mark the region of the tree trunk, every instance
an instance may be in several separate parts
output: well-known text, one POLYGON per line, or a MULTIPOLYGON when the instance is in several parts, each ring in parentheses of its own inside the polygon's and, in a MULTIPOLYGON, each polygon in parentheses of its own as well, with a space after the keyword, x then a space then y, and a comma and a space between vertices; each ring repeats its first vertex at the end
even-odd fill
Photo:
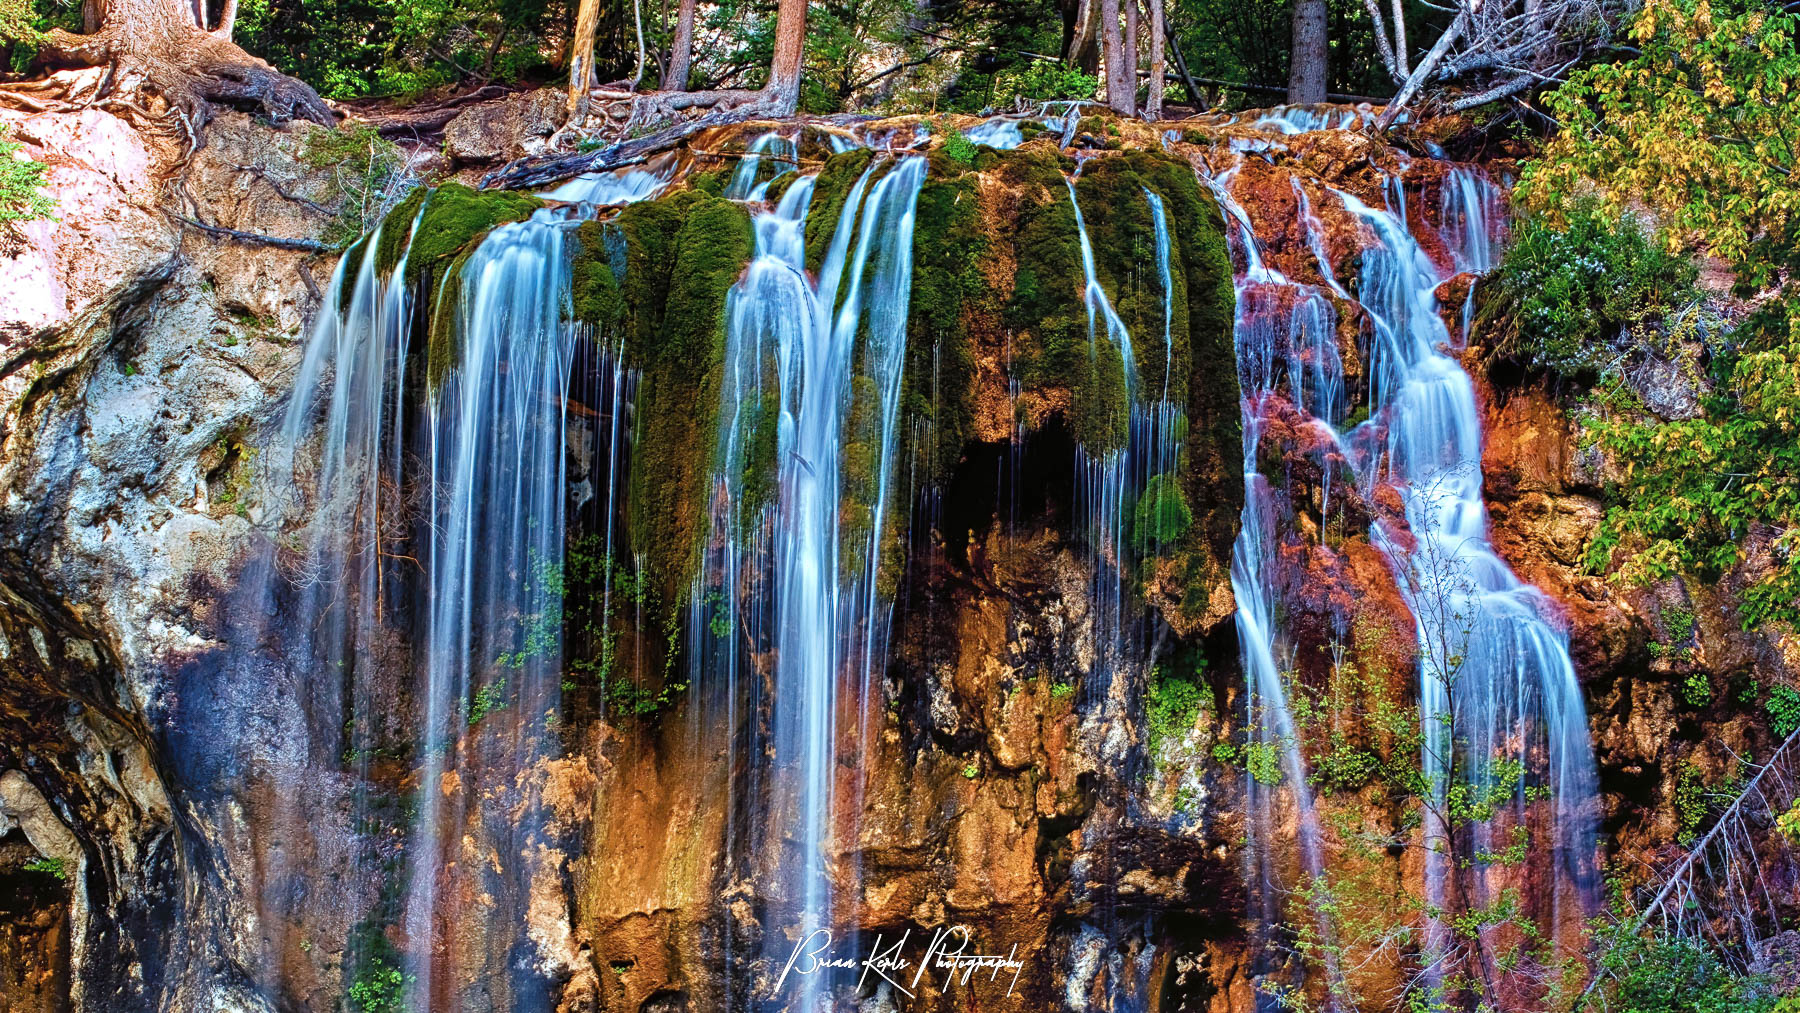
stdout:
POLYGON ((1162 105, 1166 71, 1165 48, 1165 23, 1164 0, 1147 0, 1150 14, 1150 73, 1144 115, 1149 120, 1160 120, 1162 115, 1162 105))
POLYGON ((1127 78, 1131 86, 1132 103, 1135 111, 1137 83, 1141 65, 1139 42, 1139 0, 1124 0, 1125 30, 1122 38, 1124 62, 1129 71, 1127 78))
POLYGON ((599 14, 599 0, 580 0, 575 29, 571 47, 568 110, 570 121, 575 122, 586 117, 593 73, 593 52, 599 14))
POLYGON ((1064 57, 1067 64, 1092 74, 1099 70, 1099 36, 1101 0, 1080 0, 1076 11, 1072 34, 1064 57))
POLYGON ((1135 111, 1135 72, 1126 64, 1120 26, 1120 0, 1102 0, 1100 30, 1106 81, 1107 104, 1116 113, 1130 117, 1135 111))
POLYGON ((229 41, 236 14, 235 3, 227 3, 216 31, 208 32, 186 0, 96 0, 84 6, 84 26, 92 21, 94 30, 79 35, 59 28, 50 32, 41 51, 51 65, 94 66, 113 64, 140 77, 146 90, 162 97, 182 119, 196 148, 202 143, 198 129, 211 118, 214 103, 260 110, 277 123, 298 117, 331 126, 336 117, 311 87, 283 74, 229 41))
POLYGON ((637 58, 634 75, 627 90, 635 92, 641 84, 646 63, 647 54, 643 28, 642 5, 642 0, 633 0, 633 13, 636 36, 637 58))
POLYGON ((1296 0, 1293 11, 1292 30, 1291 65, 1287 99, 1290 104, 1309 104, 1325 102, 1327 93, 1327 10, 1325 0, 1296 0))
POLYGON ((775 43, 769 78, 764 90, 774 115, 792 115, 797 107, 800 88, 801 66, 804 48, 807 0, 780 0, 777 17, 775 43))
POLYGON ((687 91, 691 65, 697 0, 680 0, 678 16, 673 42, 673 50, 669 70, 663 85, 663 90, 678 91, 687 91))
POLYGON ((238 6, 238 0, 225 0, 218 23, 211 32, 214 36, 228 40, 232 38, 238 6))

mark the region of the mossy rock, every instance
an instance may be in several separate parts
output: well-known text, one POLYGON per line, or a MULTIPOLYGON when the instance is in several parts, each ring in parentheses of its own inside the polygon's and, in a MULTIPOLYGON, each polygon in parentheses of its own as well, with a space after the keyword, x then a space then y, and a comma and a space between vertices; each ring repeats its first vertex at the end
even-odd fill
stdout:
POLYGON ((703 527, 704 503, 718 437, 718 416, 729 291, 754 253, 754 239, 748 212, 741 205, 697 191, 686 191, 662 200, 634 205, 619 217, 628 249, 621 292, 626 316, 626 355, 641 372, 633 450, 630 502, 633 548, 644 554, 661 600, 676 608, 698 563, 703 527))
POLYGON ((816 178, 806 223, 806 267, 815 273, 819 270, 851 192, 875 155, 870 149, 854 149, 829 158, 816 178))
POLYGON ((954 161, 933 155, 929 172, 916 201, 912 283, 902 394, 902 415, 929 421, 929 444, 912 446, 915 427, 903 426, 902 459, 916 462, 914 472, 929 484, 945 480, 958 461, 970 429, 977 378, 971 327, 978 315, 996 316, 1000 309, 983 264, 993 251, 983 224, 979 179, 954 161))
POLYGON ((432 192, 428 187, 418 187, 413 190, 392 209, 382 223, 379 239, 374 248, 375 268, 378 276, 384 278, 390 276, 406 251, 415 221, 421 208, 432 192))
MULTIPOLYGON (((478 191, 460 184, 448 183, 438 188, 425 200, 410 246, 406 251, 405 277, 408 286, 416 286, 429 274, 434 274, 449 261, 500 225, 523 220, 544 204, 542 200, 530 194, 501 190, 478 191)), ((384 269, 391 273, 395 265, 389 262, 384 269)))
POLYGON ((371 247, 371 234, 359 238, 346 249, 342 257, 338 305, 337 309, 340 314, 348 312, 354 297, 358 275, 371 247))

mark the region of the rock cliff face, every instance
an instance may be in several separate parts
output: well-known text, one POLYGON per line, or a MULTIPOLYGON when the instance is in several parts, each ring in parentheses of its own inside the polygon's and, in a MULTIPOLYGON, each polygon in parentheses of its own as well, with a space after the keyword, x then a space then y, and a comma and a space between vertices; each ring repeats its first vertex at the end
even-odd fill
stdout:
MULTIPOLYGON (((61 221, 31 225, 27 249, 0 261, 0 530, 0 1005, 23 1010, 327 1010, 411 991, 420 1008, 674 1011, 742 1008, 771 995, 800 925, 782 905, 790 831, 772 823, 783 662, 752 607, 771 548, 750 535, 734 580, 707 576, 737 535, 713 524, 733 293, 764 239, 731 190, 759 131, 787 131, 813 182, 802 258, 816 285, 838 217, 892 168, 864 150, 833 154, 828 132, 757 123, 694 141, 656 197, 570 224, 569 312, 580 335, 558 413, 565 421, 553 661, 527 657, 543 604, 498 616, 522 638, 447 694, 427 677, 434 472, 424 442, 393 441, 391 470, 370 472, 389 513, 353 519, 371 539, 325 557, 296 516, 328 496, 322 467, 296 486, 271 477, 271 456, 319 457, 330 433, 283 447, 285 410, 361 367, 304 368, 304 324, 355 311, 357 272, 412 281, 395 381, 378 405, 413 434, 470 352, 466 264, 496 224, 583 211, 444 188, 401 207, 330 283, 330 256, 222 242, 187 223, 294 237, 324 235, 333 183, 291 137, 224 115, 192 163, 93 111, 7 118, 50 172, 61 221), (731 679, 696 664, 708 637, 736 644, 731 679)), ((1455 317, 1474 281, 1442 238, 1452 167, 1339 132, 1284 136, 1240 122, 1194 122, 1173 134, 1095 118, 1003 151, 930 141, 916 199, 894 445, 905 491, 884 500, 854 411, 846 419, 844 531, 876 531, 869 566, 887 634, 882 663, 833 696, 823 868, 833 925, 869 943, 969 926, 979 952, 1018 950, 1018 982, 921 980, 918 1008, 1251 1010, 1265 974, 1246 811, 1256 779, 1229 571, 1244 501, 1244 460, 1286 479, 1299 533, 1280 557, 1296 679, 1324 699, 1350 691, 1333 649, 1356 656, 1359 683, 1404 700, 1415 685, 1414 617, 1368 527, 1399 510, 1388 489, 1355 489, 1299 412, 1273 413, 1245 455, 1233 324, 1273 291, 1234 296, 1227 224, 1196 167, 1247 214, 1269 269, 1354 292, 1370 236, 1329 190, 1378 206, 1397 188, 1417 213, 1411 229, 1448 278, 1438 300, 1455 317), (1099 514, 1084 462, 1138 447, 1142 389, 1160 390, 1182 418, 1179 458, 1099 514), (1136 385, 1088 281, 1137 346, 1136 385), (1096 517, 1124 517, 1111 539, 1084 526, 1096 517)), ((1483 356, 1479 326, 1459 354, 1479 383, 1493 540, 1504 560, 1563 609, 1591 719, 1610 854, 1651 855, 1682 833, 1666 815, 1688 762, 1715 779, 1728 761, 1702 741, 1766 752, 1768 731, 1735 703, 1741 681, 1793 680, 1794 644, 1738 632, 1728 592, 1677 584, 1629 593, 1582 568, 1607 464, 1586 453, 1556 392, 1483 356)), ((553 123, 542 101, 517 97, 459 115, 448 153, 466 164, 529 150, 553 123)), ((1344 297, 1334 333, 1351 416, 1372 397, 1368 320, 1344 297)), ((749 440, 741 496, 780 503, 787 474, 772 427, 764 444, 749 440)), ((1394 822, 1377 786, 1342 781, 1324 809, 1394 822)), ((1421 864, 1401 847, 1374 860, 1381 876, 1416 885, 1421 864)), ((501 570, 523 585, 551 580, 525 557, 501 570)), ((861 138, 912 135, 909 121, 859 125, 861 138)), ((763 210, 784 206, 791 177, 769 183, 763 210)), ((863 1009, 892 1008, 893 992, 862 990, 863 1009)))

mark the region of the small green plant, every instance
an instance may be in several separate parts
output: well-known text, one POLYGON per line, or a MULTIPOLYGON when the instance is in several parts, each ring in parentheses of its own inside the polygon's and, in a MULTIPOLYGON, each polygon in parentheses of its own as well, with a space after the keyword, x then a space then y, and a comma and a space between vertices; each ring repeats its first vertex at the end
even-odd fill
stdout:
POLYGON ((64 858, 39 856, 26 862, 23 867, 26 871, 48 874, 60 881, 67 881, 68 875, 64 858))
POLYGON ((0 125, 0 238, 10 237, 18 223, 52 217, 55 209, 54 203, 42 191, 47 171, 46 164, 16 156, 23 144, 7 139, 9 127, 0 125))
POLYGON ((980 772, 979 767, 976 763, 971 762, 964 767, 961 774, 967 779, 974 779, 978 777, 980 772))
POLYGON ((977 145, 945 119, 940 119, 934 126, 934 131, 945 137, 943 148, 945 156, 960 164, 967 165, 972 164, 979 149, 977 145))
POLYGON ((1685 678, 1681 690, 1684 701, 1692 708, 1698 709, 1706 707, 1712 700, 1713 692, 1709 676, 1704 672, 1692 672, 1685 678))
POLYGON ((1193 727, 1204 702, 1203 687, 1195 681, 1165 673, 1160 665, 1152 669, 1146 695, 1145 712, 1148 731, 1147 747, 1152 758, 1159 755, 1165 742, 1184 737, 1193 727))
POLYGON ((1709 805, 1708 800, 1709 792, 1699 765, 1690 759, 1683 763, 1677 779, 1674 802, 1680 828, 1679 839, 1683 844, 1690 843, 1695 839, 1700 826, 1707 816, 1709 805))
POLYGON ((384 960, 378 958, 370 960, 352 983, 348 991, 348 1005, 352 1013, 404 1013, 406 1006, 406 992, 413 979, 384 960))
POLYGON ((1073 696, 1076 688, 1075 684, 1071 682, 1056 682, 1051 687, 1050 694, 1053 700, 1063 700, 1073 696))
POLYGON ((473 727, 489 714, 505 705, 503 695, 507 680, 503 678, 479 687, 471 700, 467 721, 469 726, 473 727))
POLYGON ((1778 738, 1786 739, 1800 728, 1800 691, 1789 685, 1777 685, 1770 688, 1767 701, 1767 709, 1771 729, 1778 738))

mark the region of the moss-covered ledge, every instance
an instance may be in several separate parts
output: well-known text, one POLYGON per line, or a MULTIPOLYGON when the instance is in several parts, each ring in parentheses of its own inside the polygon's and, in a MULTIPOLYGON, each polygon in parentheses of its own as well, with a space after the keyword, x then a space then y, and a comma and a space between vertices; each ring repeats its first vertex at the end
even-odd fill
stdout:
POLYGON ((698 561, 704 530, 705 497, 716 445, 729 294, 755 250, 749 211, 742 205, 698 189, 683 189, 662 198, 628 205, 612 220, 584 222, 577 230, 578 250, 571 280, 573 313, 609 346, 622 346, 627 364, 640 372, 633 438, 627 524, 634 552, 642 553, 660 600, 673 609, 685 593, 698 561))

